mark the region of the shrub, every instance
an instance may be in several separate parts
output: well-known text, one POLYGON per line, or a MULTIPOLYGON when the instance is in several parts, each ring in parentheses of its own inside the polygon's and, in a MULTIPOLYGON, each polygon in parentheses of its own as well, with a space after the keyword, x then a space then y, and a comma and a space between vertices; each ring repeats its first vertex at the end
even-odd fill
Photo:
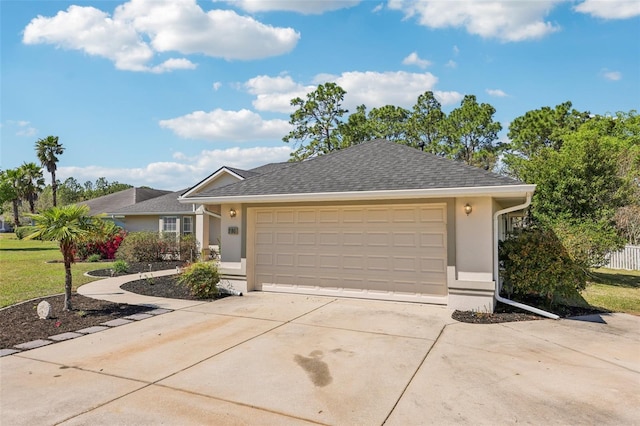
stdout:
POLYGON ((500 244, 500 259, 502 267, 500 273, 504 283, 503 288, 509 296, 524 297, 533 295, 543 297, 549 306, 557 302, 560 297, 572 297, 576 291, 586 288, 586 272, 580 265, 573 261, 556 235, 552 230, 534 227, 523 229, 500 244))
POLYGON ((136 232, 128 234, 127 238, 121 244, 116 253, 116 258, 130 262, 153 262, 162 261, 162 253, 164 249, 163 243, 160 235, 156 232, 136 232))
POLYGON ((174 233, 159 233, 158 232, 138 232, 129 234, 120 246, 116 254, 116 258, 125 260, 129 262, 159 262, 169 260, 173 260, 192 261, 197 260, 199 252, 197 240, 192 236, 180 236, 178 239, 174 233))
POLYGON ((216 266, 210 263, 198 262, 187 267, 183 273, 179 276, 178 281, 181 284, 187 286, 194 296, 202 299, 213 298, 218 295, 219 291, 217 285, 220 280, 219 274, 216 266))
POLYGON ((97 262, 101 260, 101 255, 99 254, 93 254, 88 257, 87 257, 86 261, 89 262, 97 262))
POLYGON ((198 260, 200 252, 199 247, 199 243, 193 235, 186 235, 181 237, 178 243, 178 260, 192 262, 192 263, 198 260))
POLYGON ((121 259, 114 261, 113 268, 114 272, 119 273, 124 273, 128 272, 128 270, 129 266, 127 262, 121 259))
POLYGON ((114 259, 116 252, 126 235, 125 231, 110 221, 100 221, 98 226, 96 232, 85 238, 77 245, 76 256, 81 259, 87 259, 91 256, 98 255, 100 259, 114 259))
POLYGON ((15 229, 15 234, 17 239, 20 240, 35 232, 36 228, 32 226, 22 226, 15 229))

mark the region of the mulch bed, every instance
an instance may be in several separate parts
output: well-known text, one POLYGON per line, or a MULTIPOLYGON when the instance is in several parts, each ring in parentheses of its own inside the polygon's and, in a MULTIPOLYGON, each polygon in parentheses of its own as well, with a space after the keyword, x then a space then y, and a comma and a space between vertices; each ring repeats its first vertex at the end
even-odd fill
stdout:
MULTIPOLYGON (((50 336, 98 325, 104 322, 154 309, 150 307, 121 304, 90 298, 74 293, 72 293, 72 311, 63 311, 64 295, 58 295, 38 299, 5 308, 0 311, 0 349, 7 349, 19 344, 40 339, 45 339, 50 336), (48 301, 52 306, 52 317, 48 319, 39 319, 36 311, 37 305, 43 300, 48 301)), ((186 288, 177 284, 175 276, 161 277, 153 277, 153 271, 172 269, 178 266, 183 266, 183 262, 157 262, 151 264, 151 274, 149 263, 135 264, 130 264, 127 273, 141 273, 149 278, 135 281, 125 284, 122 288, 128 291, 151 296, 196 300, 186 288)), ((103 269, 90 272, 92 276, 112 277, 112 269, 103 269)), ((113 276, 122 275, 113 273, 113 276)))
MULTIPOLYGON (((479 324, 488 324, 546 319, 544 317, 497 301, 495 312, 491 313, 475 311, 453 311, 452 318, 461 322, 479 324)), ((540 308, 560 316, 562 318, 567 318, 588 315, 606 313, 607 311, 601 309, 585 307, 563 305, 559 305, 551 308, 540 308)), ((521 302, 536 307, 542 306, 541 301, 534 298, 521 302)))

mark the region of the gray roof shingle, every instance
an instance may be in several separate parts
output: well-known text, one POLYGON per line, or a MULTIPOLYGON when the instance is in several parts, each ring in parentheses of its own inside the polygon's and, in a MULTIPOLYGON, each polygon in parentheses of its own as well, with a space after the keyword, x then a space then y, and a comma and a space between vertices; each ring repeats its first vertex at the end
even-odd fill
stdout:
POLYGON ((194 211, 191 204, 178 203, 178 198, 184 190, 181 191, 171 192, 167 194, 118 209, 111 209, 107 212, 110 214, 138 214, 149 213, 154 214, 185 213, 194 211))
POLYGON ((89 200, 77 203, 79 205, 85 205, 89 207, 91 216, 111 211, 129 206, 173 192, 166 190, 160 190, 149 188, 130 188, 115 193, 89 200))
POLYGON ((417 189, 464 188, 517 185, 522 185, 522 182, 458 162, 440 157, 389 141, 377 139, 325 155, 280 167, 273 172, 254 176, 242 181, 219 188, 215 188, 194 195, 194 197, 210 197, 243 196, 277 194, 297 194, 368 191, 385 191, 417 189))

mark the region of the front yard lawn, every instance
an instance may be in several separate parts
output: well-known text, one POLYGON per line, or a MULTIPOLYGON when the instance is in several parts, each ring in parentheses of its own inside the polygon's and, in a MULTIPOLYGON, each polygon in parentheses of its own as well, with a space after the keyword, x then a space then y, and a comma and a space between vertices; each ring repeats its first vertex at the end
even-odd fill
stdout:
POLYGON ((636 315, 640 315, 640 271, 613 270, 604 268, 592 271, 589 278, 589 282, 586 289, 581 292, 582 297, 592 306, 596 307, 600 307, 613 312, 623 312, 636 315))
MULTIPOLYGON (((34 298, 64 293, 65 266, 61 263, 46 263, 53 261, 62 261, 62 255, 58 247, 57 243, 31 240, 17 240, 14 234, 0 234, 0 308, 34 298)), ((112 267, 113 263, 77 263, 72 265, 73 283, 73 292, 81 285, 97 279, 82 275, 88 271, 112 267)))

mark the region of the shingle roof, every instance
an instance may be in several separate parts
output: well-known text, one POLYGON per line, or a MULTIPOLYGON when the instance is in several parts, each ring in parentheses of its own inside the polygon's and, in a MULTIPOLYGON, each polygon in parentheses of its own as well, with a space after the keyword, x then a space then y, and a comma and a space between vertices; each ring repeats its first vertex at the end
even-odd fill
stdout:
POLYGON ((225 168, 240 176, 245 179, 256 175, 255 171, 251 170, 250 171, 226 166, 223 167, 225 168))
POLYGON ((522 182, 468 165, 419 151, 414 148, 379 139, 304 161, 290 164, 271 173, 261 174, 236 183, 195 194, 194 197, 210 197, 243 196, 278 194, 298 194, 365 191, 385 191, 417 189, 464 188, 517 185, 522 185, 522 182))
POLYGON ((175 213, 192 212, 193 208, 191 204, 183 204, 178 202, 178 198, 184 190, 181 191, 171 192, 167 194, 118 209, 111 209, 107 212, 110 214, 130 214, 155 213, 159 214, 164 213, 175 213))
POLYGON ((122 208, 167 194, 172 192, 167 190, 160 190, 149 188, 130 188, 118 192, 90 200, 77 203, 77 204, 89 206, 91 215, 95 215, 122 208))
POLYGON ((278 163, 270 163, 248 170, 252 172, 259 174, 264 174, 273 172, 289 166, 293 164, 295 164, 291 162, 282 162, 278 163))

